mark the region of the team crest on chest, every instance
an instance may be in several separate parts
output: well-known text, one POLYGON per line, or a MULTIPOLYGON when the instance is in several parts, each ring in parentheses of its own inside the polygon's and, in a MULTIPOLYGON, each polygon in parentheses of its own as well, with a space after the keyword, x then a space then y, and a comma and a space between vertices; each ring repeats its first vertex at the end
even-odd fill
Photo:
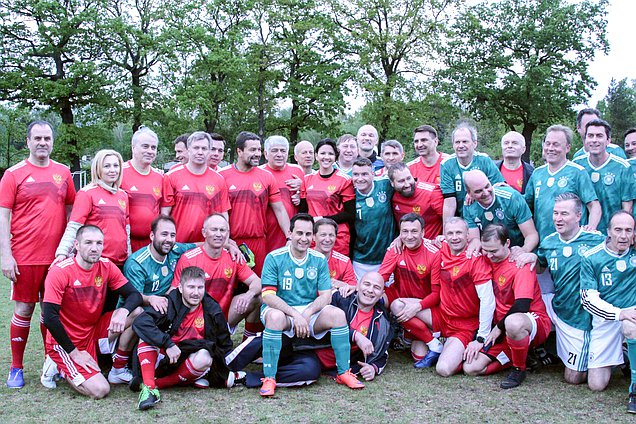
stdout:
POLYGON ((336 186, 334 185, 330 185, 327 187, 327 191, 330 193, 334 193, 336 189, 336 186))
POLYGON ((519 179, 515 182, 517 183, 517 187, 519 187, 521 189, 523 186, 523 179, 519 179))
POLYGON ((206 185, 205 190, 206 188, 206 192, 208 195, 212 195, 215 192, 216 188, 214 185, 206 185))
POLYGON ((96 276, 94 282, 95 286, 97 287, 101 287, 103 284, 103 278, 100 276, 96 276))
POLYGON ((367 207, 372 208, 374 205, 374 199, 372 197, 368 197, 365 202, 366 202, 367 207))
POLYGON ((418 214, 418 216, 421 212, 421 207, 419 206, 413 206, 413 208, 412 212, 418 214))
POLYGON ((620 260, 616 262, 616 268, 619 272, 623 272, 626 270, 627 266, 626 262, 624 260, 620 260))
POLYGON ((262 190, 262 184, 259 182, 254 182, 252 185, 255 191, 259 191, 262 190))
POLYGON ((417 271, 419 274, 423 274, 425 273, 427 269, 425 265, 421 264, 418 264, 417 267, 417 271))
POLYGON ((198 329, 199 329, 203 328, 204 324, 204 318, 202 317, 196 317, 194 321, 194 327, 198 329))
POLYGON ((124 200, 120 199, 119 201, 118 199, 118 203, 121 209, 125 210, 126 208, 126 202, 124 200))
POLYGON ((557 186, 560 188, 564 188, 567 186, 568 182, 568 177, 564 176, 558 179, 557 186))
POLYGON ((592 172, 590 176, 591 179, 593 183, 594 183, 598 182, 600 178, 600 174, 597 172, 592 172))
POLYGON ((161 195, 161 188, 159 187, 153 187, 153 192, 155 196, 160 197, 161 195))
POLYGON ((382 191, 378 193, 378 201, 381 203, 385 203, 387 201, 387 197, 386 192, 382 191))
POLYGON ((296 278, 300 279, 304 277, 304 270, 301 268, 296 268, 294 274, 296 278))
POLYGON ((484 213, 484 217, 489 221, 492 221, 494 217, 492 212, 488 211, 484 213))
POLYGON ((163 266, 161 269, 161 273, 163 277, 166 277, 168 275, 169 271, 169 270, 167 266, 163 266))
POLYGON ((612 173, 607 173, 603 178, 603 183, 608 186, 613 184, 615 180, 615 175, 612 173))
POLYGON ((505 276, 501 275, 498 279, 498 284, 499 286, 503 286, 506 282, 506 280, 505 276))
POLYGON ((585 253, 589 248, 586 244, 582 244, 578 249, 577 252, 579 256, 583 256, 585 253))
POLYGON ((232 268, 225 268, 224 270, 224 274, 226 278, 230 278, 232 276, 233 272, 232 268))
POLYGON ((503 220, 504 218, 504 213, 502 209, 501 208, 497 208, 495 212, 495 214, 499 220, 503 220))
POLYGON ((55 183, 59 185, 60 184, 62 183, 62 176, 58 174, 55 174, 52 176, 55 183))
POLYGON ((335 278, 336 276, 336 271, 334 270, 330 270, 330 276, 331 278, 335 278))
POLYGON ((313 267, 308 267, 307 270, 307 278, 310 279, 315 279, 317 276, 317 268, 313 267))
POLYGON ((454 266, 452 269, 452 276, 454 277, 458 275, 460 271, 460 267, 458 266, 454 266))

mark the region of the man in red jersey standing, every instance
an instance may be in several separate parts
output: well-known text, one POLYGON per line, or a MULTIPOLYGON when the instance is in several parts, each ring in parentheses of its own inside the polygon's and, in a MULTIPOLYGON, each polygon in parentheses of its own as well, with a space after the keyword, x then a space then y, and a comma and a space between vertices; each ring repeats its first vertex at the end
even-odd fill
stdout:
MULTIPOLYGON (((41 300, 48 268, 55 258, 55 250, 65 230, 68 215, 75 198, 75 190, 70 171, 67 167, 50 159, 54 141, 53 129, 49 123, 44 121, 34 121, 28 126, 26 142, 29 152, 29 157, 8 169, 0 182, 0 257, 2 264, 2 273, 12 284, 11 298, 14 302, 14 312, 11 320, 10 331, 12 363, 7 383, 8 388, 20 388, 24 386, 23 367, 23 358, 29 333, 31 319, 36 302, 41 300)), ((41 324, 42 336, 45 337, 46 328, 41 324)))
POLYGON ((422 125, 414 129, 413 143, 415 151, 419 156, 407 164, 413 176, 417 182, 423 182, 433 184, 439 189, 440 181, 440 163, 449 156, 447 154, 438 152, 437 149, 439 142, 437 132, 431 125, 422 125))

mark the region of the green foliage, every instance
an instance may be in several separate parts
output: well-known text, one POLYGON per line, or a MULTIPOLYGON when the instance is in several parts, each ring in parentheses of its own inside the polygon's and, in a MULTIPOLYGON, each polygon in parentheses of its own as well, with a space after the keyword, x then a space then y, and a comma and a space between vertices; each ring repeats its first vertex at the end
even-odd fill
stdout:
POLYGON ((629 85, 627 79, 618 81, 612 79, 608 88, 607 94, 604 99, 596 105, 605 120, 609 122, 612 128, 612 142, 623 145, 623 135, 626 130, 636 125, 636 81, 632 81, 632 86, 629 85))

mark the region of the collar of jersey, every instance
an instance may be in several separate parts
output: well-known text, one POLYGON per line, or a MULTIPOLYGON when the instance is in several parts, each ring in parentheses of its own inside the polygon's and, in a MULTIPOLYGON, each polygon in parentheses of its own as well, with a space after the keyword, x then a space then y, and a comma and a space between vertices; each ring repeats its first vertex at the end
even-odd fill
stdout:
POLYGON ((299 260, 294 257, 291 251, 291 246, 288 246, 288 252, 289 256, 294 263, 299 266, 303 265, 306 262, 309 255, 309 250, 307 251, 305 256, 303 259, 299 260))

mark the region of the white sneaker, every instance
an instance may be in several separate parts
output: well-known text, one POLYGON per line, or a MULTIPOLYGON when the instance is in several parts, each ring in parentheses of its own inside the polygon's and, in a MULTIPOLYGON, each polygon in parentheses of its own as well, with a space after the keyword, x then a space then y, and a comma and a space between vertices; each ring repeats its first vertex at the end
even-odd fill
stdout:
POLYGON ((114 384, 128 384, 132 380, 133 376, 127 366, 123 368, 112 368, 108 375, 108 379, 109 383, 114 384))
POLYGON ((57 388, 56 381, 60 379, 57 366, 55 362, 47 354, 43 365, 42 374, 40 380, 43 386, 49 389, 53 389, 57 388))
POLYGON ((205 389, 209 388, 210 385, 208 379, 203 377, 194 381, 193 386, 199 389, 205 389))
POLYGON ((237 384, 244 384, 246 376, 246 374, 244 371, 240 371, 234 372, 230 371, 226 380, 226 388, 230 388, 237 384))

